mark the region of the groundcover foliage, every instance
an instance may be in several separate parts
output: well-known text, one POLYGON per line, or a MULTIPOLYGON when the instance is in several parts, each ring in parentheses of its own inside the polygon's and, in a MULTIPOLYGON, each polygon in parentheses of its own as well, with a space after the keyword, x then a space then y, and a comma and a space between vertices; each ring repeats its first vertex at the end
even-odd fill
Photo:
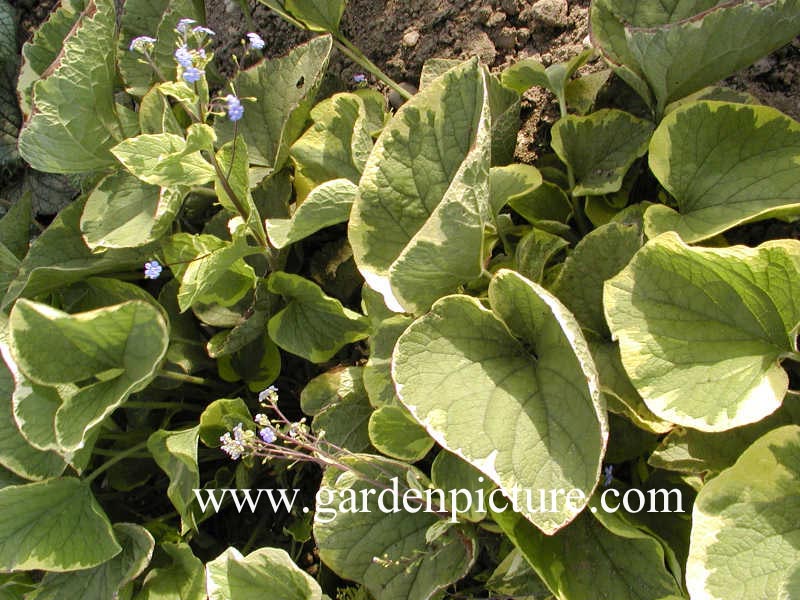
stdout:
POLYGON ((0 597, 12 599, 72 598, 156 600, 518 598, 597 599, 771 599, 800 597, 800 417, 797 409, 800 241, 774 240, 753 248, 729 245, 726 232, 754 220, 800 217, 800 123, 714 83, 800 34, 800 4, 795 0, 720 3, 595 0, 590 11, 594 46, 566 63, 546 66, 528 58, 497 74, 476 61, 433 60, 425 66, 420 90, 393 114, 365 83, 348 92, 325 75, 331 54, 338 49, 393 86, 339 31, 345 1, 263 0, 283 18, 320 34, 280 59, 262 60, 258 32, 248 33, 230 82, 218 76, 201 1, 126 0, 119 15, 112 0, 65 0, 16 56, 13 7, 0 0, 1 162, 71 176, 81 194, 32 238, 32 192, 23 193, 0 220, 0 597), (522 93, 534 85, 554 93, 562 114, 551 130, 551 149, 534 166, 512 162, 522 93), (682 512, 640 512, 633 501, 610 513, 601 500, 608 491, 673 500, 680 493, 682 512), (376 493, 394 489, 420 498, 427 489, 441 492, 434 511, 382 510, 376 493), (628 106, 603 107, 599 90, 616 77, 640 97, 628 106), (537 502, 505 505, 521 491, 570 491, 570 499, 544 511, 537 502), (295 505, 268 506, 258 489, 287 489, 295 505), (363 498, 368 510, 330 512, 330 498, 363 498), (606 69, 578 77, 578 69, 601 55, 606 69), (502 501, 479 510, 476 502, 491 496, 502 501))

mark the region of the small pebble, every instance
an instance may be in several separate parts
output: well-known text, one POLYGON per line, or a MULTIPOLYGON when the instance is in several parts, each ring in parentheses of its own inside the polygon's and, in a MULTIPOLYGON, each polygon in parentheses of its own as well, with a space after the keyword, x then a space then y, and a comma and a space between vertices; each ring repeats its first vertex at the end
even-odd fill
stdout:
POLYGON ((415 29, 409 29, 403 36, 402 41, 402 45, 406 47, 414 47, 418 42, 420 37, 420 33, 415 29))

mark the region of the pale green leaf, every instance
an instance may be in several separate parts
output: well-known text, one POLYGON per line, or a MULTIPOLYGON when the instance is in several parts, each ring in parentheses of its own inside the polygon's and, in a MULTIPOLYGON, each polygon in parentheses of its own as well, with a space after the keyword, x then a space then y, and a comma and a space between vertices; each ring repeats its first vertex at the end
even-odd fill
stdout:
POLYGON ((178 293, 178 302, 181 313, 200 301, 206 304, 217 303, 223 306, 230 306, 241 300, 247 292, 253 289, 256 279, 253 268, 244 261, 243 257, 253 253, 253 248, 249 247, 242 237, 232 243, 226 242, 215 236, 206 234, 194 235, 180 233, 172 236, 164 243, 163 251, 168 264, 173 265, 172 270, 181 283, 178 293))
POLYGON ((540 229, 533 228, 519 240, 514 256, 517 273, 536 283, 543 284, 545 269, 553 258, 562 250, 568 247, 569 243, 563 238, 540 229))
POLYGON ((343 15, 347 0, 328 0, 324 3, 313 0, 285 0, 284 7, 290 14, 302 22, 313 31, 337 33, 339 29, 339 24, 343 15))
POLYGON ((114 47, 116 22, 113 0, 91 0, 67 37, 61 41, 65 46, 33 88, 33 112, 20 133, 19 152, 31 166, 38 170, 53 173, 79 173, 112 166, 115 162, 109 150, 122 135, 114 104, 113 90, 116 76, 114 47))
POLYGON ((335 179, 321 184, 312 191, 298 207, 290 219, 267 219, 265 224, 271 243, 277 248, 282 248, 301 240, 326 227, 347 221, 354 200, 358 190, 357 186, 346 179, 335 179))
POLYGON ((373 446, 382 453, 390 457, 409 462, 415 462, 424 458, 433 447, 435 442, 421 426, 415 421, 404 407, 395 405, 380 406, 370 415, 368 428, 369 438, 373 446))
POLYGON ((512 164, 502 167, 494 167, 490 169, 489 186, 491 209, 495 215, 505 206, 515 200, 529 196, 533 192, 542 184, 542 176, 535 167, 523 164, 512 164))
POLYGON ((459 509, 459 516, 463 519, 474 522, 478 522, 484 519, 486 514, 480 511, 481 503, 481 498, 487 499, 495 487, 493 483, 485 478, 480 471, 456 455, 443 450, 435 458, 431 467, 431 478, 436 488, 445 490, 447 494, 446 499, 451 501, 447 510, 459 509), (463 510, 463 507, 469 505, 469 509, 463 510), (465 499, 469 495, 470 500, 465 499))
POLYGON ((549 513, 534 513, 522 507, 523 515, 544 532, 553 533, 571 521, 580 511, 596 485, 608 433, 605 410, 599 395, 597 375, 586 343, 573 316, 547 291, 512 271, 499 270, 488 287, 491 312, 470 296, 449 296, 436 303, 430 313, 417 320, 399 339, 393 358, 393 374, 400 400, 438 443, 479 469, 508 495, 514 487, 521 489, 575 489, 583 491, 584 502, 566 503, 549 513))
POLYGON ((5 296, 2 301, 2 306, 7 307, 19 296, 34 297, 54 290, 93 275, 130 270, 139 271, 149 256, 150 248, 110 250, 94 254, 86 246, 81 235, 80 226, 80 217, 85 204, 84 200, 78 200, 63 209, 42 235, 36 239, 22 263, 15 279, 9 286, 5 296))
MULTIPOLYGON (((289 149, 302 132, 323 77, 332 49, 332 40, 330 36, 322 36, 296 48, 285 57, 261 62, 240 72, 233 80, 233 85, 240 97, 257 97, 256 103, 244 103, 245 112, 238 124, 238 131, 246 143, 251 164, 270 168, 277 172, 283 167, 288 157, 289 149)), ((232 123, 226 119, 218 119, 215 123, 216 133, 223 143, 233 139, 234 128, 232 123)))
POLYGON ((136 600, 207 600, 205 588, 205 575, 203 563, 194 556, 190 547, 184 543, 175 544, 167 542, 160 547, 170 558, 173 563, 169 566, 156 568, 150 571, 145 578, 141 593, 137 595, 136 600))
POLYGON ((620 191, 626 173, 635 160, 646 153, 653 126, 650 122, 635 117, 625 112, 613 109, 604 109, 583 117, 569 115, 558 120, 552 128, 552 147, 564 163, 572 168, 575 180, 574 195, 600 195, 620 191))
POLYGON ((609 223, 592 231, 579 242, 572 253, 568 256, 560 273, 551 290, 575 316, 583 328, 590 330, 605 338, 610 336, 603 312, 603 288, 605 281, 613 277, 625 267, 643 244, 643 237, 639 227, 617 223, 609 223))
POLYGON ((136 247, 151 243, 167 233, 181 206, 184 194, 174 189, 162 188, 144 183, 127 172, 120 171, 103 179, 89 195, 81 216, 81 230, 86 244, 92 249, 123 248, 136 247))
POLYGON ((214 169, 201 155, 197 148, 190 149, 183 137, 170 133, 144 134, 124 140, 110 150, 128 171, 146 183, 170 188, 198 186, 212 181, 214 177, 214 169))
POLYGON ((295 165, 295 185, 299 190, 301 200, 312 189, 322 183, 333 179, 344 178, 357 185, 373 144, 367 112, 367 105, 364 99, 354 93, 341 93, 322 101, 311 110, 312 125, 291 147, 290 154, 295 165))
POLYGON ((767 242, 755 249, 738 246, 730 248, 691 248, 673 233, 666 233, 647 243, 624 270, 605 284, 604 303, 606 318, 614 338, 620 341, 622 364, 650 410, 664 420, 705 431, 720 431, 761 420, 780 406, 788 387, 788 378, 779 361, 795 350, 795 337, 800 316, 800 243, 792 241, 767 242))
POLYGON ((154 87, 143 96, 139 107, 138 116, 141 133, 146 134, 152 134, 169 133, 179 135, 183 134, 183 129, 178 122, 172 107, 166 96, 160 91, 158 87, 154 87))
POLYGON ((552 536, 544 535, 509 507, 503 512, 493 514, 496 521, 557 598, 573 600, 596 600, 601 597, 616 600, 678 600, 684 597, 675 578, 665 567, 665 555, 662 545, 656 538, 630 525, 616 514, 604 514, 602 522, 591 513, 600 514, 601 508, 592 503, 591 511, 586 511, 569 526, 552 536))
POLYGON ((591 17, 592 33, 595 40, 614 61, 623 63, 646 79, 655 95, 659 114, 671 102, 727 77, 792 40, 800 29, 800 2, 796 0, 777 0, 761 2, 718 2, 714 0, 669 1, 651 0, 600 0, 592 3, 591 17))
POLYGON ((122 549, 113 535, 111 524, 94 497, 89 486, 76 478, 57 478, 40 482, 7 487, 0 490, 0 569, 5 570, 24 570, 39 569, 58 572, 70 571, 97 566, 116 556, 122 549))
POLYGON ((116 523, 113 528, 114 534, 118 542, 122 547, 122 551, 110 560, 94 568, 64 573, 47 573, 34 593, 27 596, 26 600, 74 600, 78 598, 95 598, 99 599, 114 598, 119 590, 126 584, 136 578, 148 565, 154 548, 154 538, 144 527, 129 523, 116 523))
POLYGON ((196 526, 191 506, 195 499, 193 490, 200 488, 198 460, 197 462, 199 426, 181 431, 171 431, 159 430, 150 435, 147 444, 148 449, 158 465, 168 476, 170 481, 167 491, 167 495, 181 518, 182 530, 184 534, 196 526))
POLYGON ((240 397, 231 399, 219 399, 210 403, 201 414, 198 434, 200 439, 206 446, 214 448, 221 446, 220 438, 224 433, 229 432, 240 423, 252 425, 252 418, 246 403, 240 397))
POLYGON ((30 229, 32 217, 32 204, 31 195, 26 193, 21 196, 19 200, 14 203, 0 220, 0 239, 5 247, 19 260, 23 260, 27 253, 30 236, 30 229))
MULTIPOLYGON (((319 494, 323 502, 317 502, 314 526, 314 537, 318 545, 322 561, 340 576, 363 584, 374 596, 383 600, 426 600, 465 575, 475 559, 475 540, 466 532, 452 527, 429 546, 426 542, 426 533, 431 526, 439 522, 439 517, 424 510, 425 500, 421 504, 412 498, 406 499, 411 510, 383 511, 379 509, 379 490, 350 472, 342 472, 329 467, 325 472, 319 494), (368 512, 339 511, 339 501, 348 497, 368 499, 368 512), (378 492, 369 495, 368 490, 378 492)), ((398 504, 402 505, 402 497, 408 478, 414 478, 424 490, 429 482, 423 473, 405 464, 376 456, 354 455, 343 460, 370 479, 398 489, 398 504)), ((391 499, 384 498, 384 506, 392 507, 391 499)))
POLYGON ((382 293, 388 306, 397 312, 426 310, 436 299, 479 275, 482 269, 484 220, 489 214, 490 118, 487 73, 474 59, 448 71, 405 104, 383 130, 367 162, 349 223, 349 236, 357 266, 371 288, 382 293))
POLYGON ((651 170, 677 202, 677 210, 661 205, 650 206, 645 216, 646 234, 651 238, 670 230, 677 231, 685 241, 691 243, 706 239, 742 223, 768 218, 779 212, 800 215, 800 124, 773 108, 720 102, 704 101, 686 105, 672 112, 662 121, 651 140, 649 159, 651 170))
POLYGON ((686 576, 688 589, 692 597, 713 600, 748 600, 755 597, 777 598, 781 588, 799 560, 798 541, 800 534, 800 472, 800 426, 788 425, 767 433, 750 446, 735 463, 702 488, 694 504, 690 549, 686 576))
POLYGON ((703 432, 692 429, 678 428, 668 434, 648 459, 648 463, 657 468, 685 473, 698 474, 708 478, 733 465, 742 453, 761 436, 776 428, 789 424, 800 424, 800 408, 797 403, 798 398, 790 395, 785 399, 782 407, 767 417, 755 423, 721 432, 703 432))
MULTIPOLYGON (((0 416, 0 464, 8 470, 21 477, 31 480, 39 480, 60 475, 66 467, 66 462, 53 451, 42 451, 32 446, 21 433, 15 421, 12 409, 11 397, 15 386, 11 368, 15 366, 6 346, 3 342, 0 346, 1 355, 0 362, 0 396, 3 400, 0 416)), ((53 435, 52 423, 49 434, 53 435)))
POLYGON ((261 548, 244 557, 236 548, 230 547, 218 557, 206 564, 206 581, 209 600, 261 600, 265 598, 279 598, 283 600, 321 600, 322 594, 320 587, 314 579, 298 567, 284 550, 277 548, 261 548))
POLYGON ((41 25, 33 33, 33 37, 22 46, 22 61, 17 86, 17 90, 20 101, 20 106, 26 117, 30 115, 32 108, 32 91, 34 83, 39 80, 56 59, 62 50, 64 41, 76 23, 81 17, 86 4, 86 0, 63 0, 41 25))
POLYGON ((324 362, 330 359, 345 345, 367 337, 369 333, 369 325, 366 317, 346 308, 337 300, 326 295, 315 283, 300 276, 281 272, 271 273, 268 283, 270 291, 283 296, 289 304, 269 320, 268 329, 270 338, 283 349, 313 362, 324 362))
POLYGON ((401 315, 395 315, 375 324, 370 338, 370 356, 364 368, 363 380, 371 403, 376 408, 386 405, 397 404, 398 402, 391 376, 391 358, 397 339, 413 321, 412 317, 401 315))
POLYGON ((70 315, 46 305, 19 299, 11 313, 9 344, 12 355, 21 372, 33 382, 48 386, 71 383, 77 384, 55 412, 55 429, 59 445, 66 451, 75 451, 83 446, 92 429, 100 423, 132 393, 143 388, 154 378, 167 349, 168 331, 163 314, 151 304, 136 300, 101 309, 70 315))

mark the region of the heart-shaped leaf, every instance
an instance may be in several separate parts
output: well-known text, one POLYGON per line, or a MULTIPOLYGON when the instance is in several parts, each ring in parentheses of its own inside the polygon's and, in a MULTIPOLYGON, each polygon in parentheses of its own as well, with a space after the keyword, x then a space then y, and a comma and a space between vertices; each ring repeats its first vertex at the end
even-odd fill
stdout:
POLYGON ((737 247, 720 249, 688 247, 675 233, 667 233, 647 243, 620 274, 605 283, 604 300, 606 318, 614 338, 619 339, 622 362, 631 380, 651 411, 665 420, 704 431, 720 431, 758 421, 779 408, 788 388, 788 378, 779 361, 797 351, 795 338, 800 317, 800 243, 792 241, 766 242, 756 249, 737 247))
POLYGON ((581 490, 584 497, 576 502, 560 502, 553 512, 541 512, 521 505, 522 514, 544 532, 553 533, 571 521, 581 511, 597 482, 608 432, 605 409, 601 402, 596 371, 585 341, 573 316, 549 292, 509 270, 500 270, 489 285, 490 312, 471 296, 448 296, 437 302, 429 313, 412 324, 399 339, 393 358, 393 374, 400 400, 439 444, 472 464, 510 496, 516 490, 562 489, 581 490))
POLYGON ((670 230, 677 231, 684 240, 691 243, 706 239, 742 223, 763 219, 782 213, 796 215, 800 213, 800 124, 772 108, 722 102, 703 101, 682 106, 665 117, 654 134, 650 144, 649 159, 651 170, 677 202, 677 211, 663 205, 652 205, 645 214, 646 234, 651 238, 670 230))

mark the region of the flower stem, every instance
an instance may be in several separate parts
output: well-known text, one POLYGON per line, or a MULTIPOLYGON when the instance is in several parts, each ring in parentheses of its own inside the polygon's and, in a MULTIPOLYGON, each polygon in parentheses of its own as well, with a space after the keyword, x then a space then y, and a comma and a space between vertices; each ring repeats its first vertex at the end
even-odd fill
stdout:
POLYGON ((162 369, 157 372, 158 376, 182 382, 205 386, 212 386, 213 382, 210 380, 205 378, 193 376, 188 374, 162 369))
POLYGON ((117 454, 104 463, 92 472, 88 477, 84 479, 85 483, 89 484, 105 471, 118 462, 135 454, 141 450, 145 449, 147 445, 147 441, 144 441, 117 454))

